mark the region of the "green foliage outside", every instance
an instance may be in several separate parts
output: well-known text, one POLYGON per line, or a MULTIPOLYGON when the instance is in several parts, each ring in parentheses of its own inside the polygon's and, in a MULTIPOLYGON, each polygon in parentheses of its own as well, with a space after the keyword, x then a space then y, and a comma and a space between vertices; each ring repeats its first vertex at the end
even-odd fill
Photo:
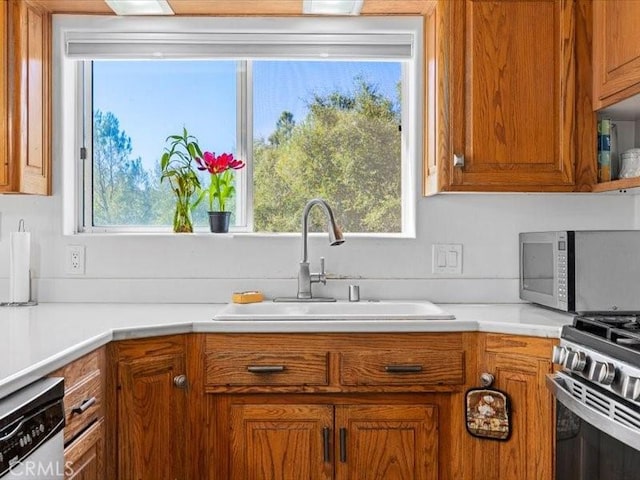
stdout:
MULTIPOLYGON (((254 142, 254 219, 256 231, 279 232, 291 232, 300 230, 300 217, 305 204, 310 198, 319 197, 326 199, 332 207, 343 230, 347 232, 401 232, 401 136, 399 130, 399 112, 395 111, 392 100, 378 94, 373 86, 357 79, 357 88, 351 96, 336 92, 326 96, 314 96, 308 105, 308 115, 297 125, 290 112, 283 112, 272 135, 266 141, 261 139, 254 142)), ((323 229, 325 220, 320 215, 312 222, 316 228, 323 229)))
MULTIPOLYGON (((324 96, 314 95, 308 102, 308 114, 297 123, 290 112, 283 112, 269 138, 254 139, 254 230, 260 232, 296 232, 300 230, 302 209, 309 198, 320 197, 326 199, 333 208, 339 223, 345 232, 401 232, 401 142, 399 113, 392 100, 379 94, 374 87, 361 79, 356 79, 354 93, 334 92, 324 96)), ((118 119, 111 113, 97 110, 94 115, 94 224, 98 226, 143 225, 171 225, 175 208, 175 199, 167 183, 160 183, 160 161, 152 172, 143 167, 140 158, 132 158, 131 139, 120 128, 118 119)), ((193 215, 194 225, 206 225, 206 208, 203 201, 193 215)), ((325 221, 320 215, 312 217, 312 227, 323 230, 325 221)), ((159 139, 159 158, 162 153, 163 139, 159 139)))

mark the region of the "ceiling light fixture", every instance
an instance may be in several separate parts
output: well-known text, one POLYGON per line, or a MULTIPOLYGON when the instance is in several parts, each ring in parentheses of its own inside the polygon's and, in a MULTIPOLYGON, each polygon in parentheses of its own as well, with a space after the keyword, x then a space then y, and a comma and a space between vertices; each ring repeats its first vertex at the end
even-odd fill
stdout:
POLYGON ((108 6, 118 15, 173 15, 175 14, 166 0, 105 0, 108 6))
POLYGON ((363 0, 303 0, 303 14, 326 15, 359 15, 363 5, 363 0))

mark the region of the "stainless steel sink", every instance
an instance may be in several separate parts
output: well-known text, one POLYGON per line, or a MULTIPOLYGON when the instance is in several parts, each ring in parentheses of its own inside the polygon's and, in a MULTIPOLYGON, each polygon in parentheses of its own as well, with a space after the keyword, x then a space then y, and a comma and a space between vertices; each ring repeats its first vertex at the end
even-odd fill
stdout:
POLYGON ((352 320, 361 321, 422 320, 453 320, 455 317, 429 301, 372 301, 350 302, 341 301, 330 303, 277 303, 267 302, 248 304, 227 304, 213 319, 217 321, 304 321, 308 320, 335 321, 348 321, 352 320))

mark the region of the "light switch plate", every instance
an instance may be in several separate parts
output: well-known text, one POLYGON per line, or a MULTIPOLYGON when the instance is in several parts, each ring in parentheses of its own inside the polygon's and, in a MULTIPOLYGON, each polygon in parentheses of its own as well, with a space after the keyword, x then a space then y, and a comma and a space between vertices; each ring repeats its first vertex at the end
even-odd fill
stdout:
POLYGON ((432 273, 437 273, 453 275, 462 275, 462 244, 432 244, 432 273))

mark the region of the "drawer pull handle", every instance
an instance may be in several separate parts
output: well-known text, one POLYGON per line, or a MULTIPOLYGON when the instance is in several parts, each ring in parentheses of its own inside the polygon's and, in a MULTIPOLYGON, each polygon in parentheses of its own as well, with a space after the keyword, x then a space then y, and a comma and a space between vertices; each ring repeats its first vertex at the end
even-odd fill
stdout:
POLYGON ((247 371, 251 373, 259 374, 263 374, 278 373, 282 372, 286 369, 284 365, 247 365, 247 371))
POLYGON ((385 371, 389 373, 417 373, 422 372, 423 368, 422 365, 385 365, 385 371))
POLYGON ((346 448, 347 450, 346 440, 347 432, 346 428, 340 428, 339 432, 340 444, 340 462, 345 463, 346 463, 347 459, 347 453, 346 448))
POLYGON ((324 427, 323 430, 323 459, 325 463, 329 463, 330 461, 330 435, 331 429, 327 427, 324 427))
POLYGON ((72 408, 72 413, 77 414, 81 414, 83 413, 93 405, 95 404, 97 400, 95 396, 90 398, 89 398, 82 401, 79 405, 72 408))

